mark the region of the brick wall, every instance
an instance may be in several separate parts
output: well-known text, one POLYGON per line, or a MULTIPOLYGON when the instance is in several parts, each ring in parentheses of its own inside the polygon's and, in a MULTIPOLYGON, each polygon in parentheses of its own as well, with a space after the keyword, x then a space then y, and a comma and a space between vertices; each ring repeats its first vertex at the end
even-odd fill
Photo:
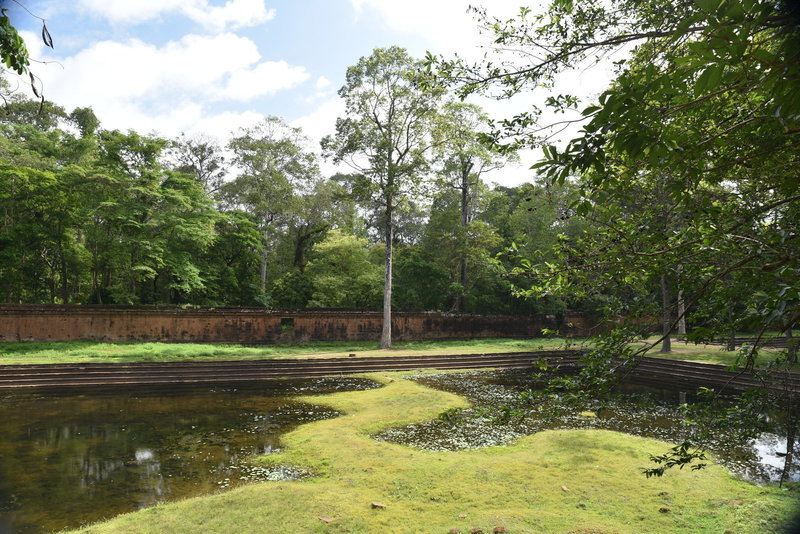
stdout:
MULTIPOLYGON (((108 307, 92 306, 50 306, 20 305, 0 307, 0 341, 50 341, 73 340, 262 343, 326 341, 378 341, 383 318, 379 312, 361 312, 346 310, 274 310, 255 308, 108 307)), ((540 336, 542 328, 557 329, 563 334, 579 336, 588 335, 592 326, 580 314, 517 316, 488 316, 429 312, 396 312, 393 318, 393 339, 398 341, 487 338, 491 337, 524 338, 540 336)))

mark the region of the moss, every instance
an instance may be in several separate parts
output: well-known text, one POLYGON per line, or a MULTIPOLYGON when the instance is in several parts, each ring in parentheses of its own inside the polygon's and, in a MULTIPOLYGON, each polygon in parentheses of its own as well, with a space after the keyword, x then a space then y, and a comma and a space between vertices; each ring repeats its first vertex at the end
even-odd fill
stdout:
POLYGON ((510 532, 638 533, 643 532, 769 532, 784 523, 798 501, 797 492, 758 487, 736 480, 716 465, 701 471, 677 471, 659 479, 647 479, 638 472, 650 455, 663 450, 663 442, 608 431, 596 430, 547 431, 526 437, 508 446, 458 452, 433 453, 373 440, 370 434, 388 427, 429 419, 448 409, 467 406, 463 397, 431 390, 410 381, 388 379, 382 374, 373 376, 387 385, 381 389, 304 398, 311 402, 328 404, 346 415, 301 426, 286 436, 284 452, 261 461, 294 465, 315 471, 318 478, 302 481, 253 484, 222 493, 166 505, 123 516, 80 530, 87 533, 164 532, 356 532, 446 532, 455 527, 465 532, 477 526, 489 533, 498 525, 510 532), (374 500, 386 504, 385 510, 370 507, 374 500))

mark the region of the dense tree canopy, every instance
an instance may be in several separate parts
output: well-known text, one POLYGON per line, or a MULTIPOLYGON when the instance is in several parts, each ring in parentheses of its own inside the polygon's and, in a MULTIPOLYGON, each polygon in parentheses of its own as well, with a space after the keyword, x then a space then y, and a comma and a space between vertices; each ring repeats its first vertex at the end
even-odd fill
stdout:
MULTIPOLYGON (((573 303, 527 300, 514 296, 505 272, 510 262, 495 257, 513 242, 525 242, 529 228, 513 222, 535 204, 540 214, 553 214, 544 195, 520 205, 527 187, 490 189, 481 179, 482 171, 508 158, 478 144, 473 131, 486 116, 477 107, 452 104, 439 108, 436 99, 424 94, 411 112, 426 115, 418 133, 424 143, 412 149, 414 161, 400 160, 393 172, 391 235, 386 230, 386 205, 378 169, 372 178, 362 173, 321 177, 313 153, 300 132, 277 117, 268 117, 252 128, 233 133, 227 152, 212 136, 181 136, 173 140, 128 131, 106 130, 90 107, 69 112, 49 102, 42 106, 13 94, 0 121, 0 301, 10 303, 258 305, 289 307, 325 306, 379 309, 385 272, 376 257, 385 253, 387 234, 396 253, 393 306, 401 310, 455 310, 479 313, 523 313, 564 310, 573 303), (461 276, 464 260, 469 267, 466 279, 461 276)), ((398 49, 391 53, 414 66, 414 62, 398 49)), ((555 232, 541 244, 554 242, 555 232)), ((542 222, 542 236, 550 226, 542 222)))
MULTIPOLYGON (((572 204, 576 214, 593 221, 594 231, 562 242, 558 248, 562 261, 556 265, 537 262, 524 263, 535 281, 531 294, 588 292, 614 284, 641 290, 653 277, 668 280, 686 296, 686 310, 704 310, 690 316, 696 321, 695 338, 719 335, 720 330, 753 327, 783 331, 800 319, 797 254, 798 164, 800 45, 796 19, 771 1, 734 2, 697 0, 686 2, 595 1, 575 2, 558 0, 540 15, 523 8, 518 18, 508 21, 481 19, 502 52, 497 59, 471 66, 457 60, 438 63, 443 75, 457 82, 462 95, 484 90, 507 97, 524 90, 549 87, 560 72, 622 50, 612 85, 580 112, 576 95, 549 96, 545 106, 569 114, 582 126, 579 136, 564 146, 549 145, 541 109, 530 110, 501 123, 489 137, 498 147, 543 146, 544 158, 537 168, 551 186, 575 181, 582 195, 572 204), (732 284, 751 289, 734 297, 728 289, 732 284)), ((666 302, 675 304, 674 289, 666 302)))
MULTIPOLYGON (((587 357, 588 367, 575 379, 554 382, 554 388, 569 384, 574 392, 610 385, 611 358, 628 355, 627 366, 649 347, 629 344, 653 327, 640 319, 662 316, 664 350, 669 350, 668 339, 685 318, 689 327, 688 338, 701 341, 723 338, 741 330, 755 330, 758 340, 743 352, 740 364, 750 368, 767 333, 789 332, 800 319, 800 182, 797 175, 800 162, 800 33, 798 21, 783 3, 766 0, 693 0, 681 2, 626 0, 555 0, 539 14, 525 8, 511 21, 494 20, 478 10, 483 28, 492 36, 496 54, 477 64, 428 57, 428 67, 434 78, 454 84, 462 97, 480 91, 504 98, 529 90, 544 92, 541 105, 501 122, 484 138, 500 151, 520 147, 543 147, 544 158, 535 166, 546 188, 569 187, 575 194, 564 217, 586 224, 580 232, 560 234, 550 250, 518 253, 516 273, 526 279, 523 288, 532 297, 551 295, 589 298, 603 293, 609 314, 635 319, 617 329, 587 357), (560 73, 614 57, 614 79, 596 100, 581 105, 579 95, 549 93, 560 73), (551 135, 568 124, 581 126, 577 136, 565 145, 553 144, 551 135), (544 118, 553 112, 567 118, 552 124, 544 118)), ((693 458, 686 446, 660 458, 663 465, 648 472, 660 475, 665 467, 693 458)), ((791 350, 778 355, 777 360, 797 358, 791 350)), ((789 413, 796 413, 787 395, 789 413)))

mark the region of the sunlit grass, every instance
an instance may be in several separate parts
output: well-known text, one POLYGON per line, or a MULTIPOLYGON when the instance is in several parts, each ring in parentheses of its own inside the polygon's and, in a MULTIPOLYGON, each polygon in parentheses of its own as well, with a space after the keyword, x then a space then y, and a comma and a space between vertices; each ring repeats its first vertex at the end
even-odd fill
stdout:
MULTIPOLYGON (((686 342, 673 339, 671 345, 671 353, 660 353, 661 344, 657 344, 646 354, 647 356, 671 359, 676 359, 718 364, 730 366, 740 363, 744 363, 741 359, 741 354, 740 350, 732 351, 727 351, 723 345, 705 345, 686 342)), ((778 349, 763 348, 758 351, 755 362, 757 366, 763 367, 784 355, 785 351, 778 349)), ((654 337, 647 340, 652 343, 659 339, 654 337)), ((800 369, 800 364, 793 367, 800 369)))
POLYGON ((82 341, 48 342, 16 342, 0 343, 0 364, 21 364, 107 362, 230 360, 294 357, 345 357, 355 352, 358 356, 414 355, 427 354, 460 354, 554 349, 562 347, 565 340, 536 338, 527 340, 509 339, 485 339, 462 341, 430 341, 396 342, 391 351, 379 350, 377 342, 334 342, 283 344, 251 346, 231 344, 159 343, 114 343, 82 341))
MULTIPOLYGON (((362 342, 352 341, 261 345, 139 342, 115 343, 83 341, 49 342, 14 342, 0 343, 0 364, 80 363, 85 362, 189 361, 238 360, 273 358, 321 358, 344 357, 354 353, 361 357, 416 355, 463 354, 549 350, 587 347, 582 339, 546 338, 525 339, 477 339, 473 340, 396 342, 392 350, 379 350, 377 342, 362 342)), ((730 365, 735 364, 740 356, 739 351, 725 351, 721 345, 700 345, 673 340, 671 353, 660 353, 658 344, 648 352, 648 356, 730 365)), ((775 349, 761 349, 756 360, 757 365, 762 366, 780 356, 780 351, 775 349)), ((651 343, 658 338, 650 338, 651 343)))
POLYGON ((424 387, 391 374, 372 375, 386 384, 385 388, 301 399, 310 402, 327 404, 346 415, 301 426, 284 437, 284 452, 260 459, 265 464, 289 464, 316 472, 315 479, 291 482, 257 483, 226 492, 147 509, 79 530, 88 533, 195 533, 264 532, 443 533, 456 529, 463 533, 479 528, 486 534, 501 526, 509 533, 557 532, 570 533, 716 533, 728 531, 744 534, 779 531, 799 502, 797 490, 784 491, 737 481, 717 465, 697 472, 687 469, 668 473, 664 478, 644 478, 639 469, 647 465, 649 455, 665 451, 666 443, 603 430, 566 430, 541 432, 521 439, 509 446, 457 452, 428 452, 372 439, 370 435, 387 428, 433 418, 445 410, 467 406, 463 398, 424 387), (372 508, 372 502, 382 503, 386 508, 372 508))

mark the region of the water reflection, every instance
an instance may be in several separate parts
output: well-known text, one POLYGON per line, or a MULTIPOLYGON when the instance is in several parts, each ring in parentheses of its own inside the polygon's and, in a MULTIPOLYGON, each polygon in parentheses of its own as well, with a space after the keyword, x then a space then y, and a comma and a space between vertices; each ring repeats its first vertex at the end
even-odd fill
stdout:
POLYGON ((280 381, 249 386, 181 390, 146 389, 41 394, 17 391, 0 394, 0 533, 22 534, 35 533, 75 527, 170 500, 211 492, 252 480, 296 478, 304 474, 287 468, 267 469, 247 464, 248 457, 278 449, 280 435, 300 423, 336 416, 329 408, 294 402, 291 396, 378 387, 373 381, 361 379, 324 379, 280 381))

